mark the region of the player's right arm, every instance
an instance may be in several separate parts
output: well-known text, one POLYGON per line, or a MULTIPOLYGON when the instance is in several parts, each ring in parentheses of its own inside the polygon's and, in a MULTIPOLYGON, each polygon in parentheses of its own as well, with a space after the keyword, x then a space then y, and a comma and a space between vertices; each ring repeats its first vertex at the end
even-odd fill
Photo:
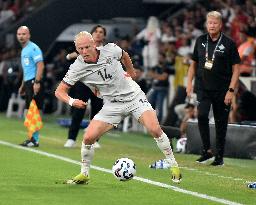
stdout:
POLYGON ((24 82, 23 80, 21 85, 22 86, 20 86, 18 91, 21 96, 24 96, 25 94, 24 82))
POLYGON ((134 79, 136 77, 136 73, 134 68, 133 65, 132 61, 129 55, 126 51, 123 51, 123 54, 121 60, 124 65, 126 68, 127 73, 134 79))
POLYGON ((190 66, 188 70, 187 85, 186 92, 188 97, 190 97, 193 92, 193 84, 192 84, 194 76, 195 76, 196 64, 197 64, 193 59, 192 62, 190 65, 190 66))
POLYGON ((74 99, 69 96, 68 94, 69 88, 70 90, 70 85, 66 84, 63 80, 58 86, 55 92, 55 96, 60 100, 70 105, 71 106, 73 106, 80 109, 85 109, 85 108, 87 104, 87 103, 83 101, 78 99, 74 99))

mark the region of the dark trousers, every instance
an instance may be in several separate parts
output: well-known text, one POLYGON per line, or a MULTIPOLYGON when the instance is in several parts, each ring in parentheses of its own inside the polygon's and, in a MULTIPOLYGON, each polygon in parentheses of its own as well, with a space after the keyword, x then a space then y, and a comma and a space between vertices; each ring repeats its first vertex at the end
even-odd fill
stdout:
POLYGON ((198 124, 201 137, 203 145, 204 152, 205 152, 211 148, 210 142, 210 138, 209 119, 208 117, 211 105, 212 105, 215 123, 216 139, 216 157, 221 158, 223 158, 224 153, 225 141, 227 129, 229 110, 230 112, 230 106, 225 105, 224 101, 226 93, 226 91, 201 91, 197 93, 198 101, 199 101, 198 110, 198 124))
MULTIPOLYGON (((72 87, 72 91, 71 92, 73 93, 72 97, 82 100, 85 102, 87 102, 90 98, 91 102, 91 108, 90 119, 94 119, 93 118, 101 109, 103 105, 103 100, 95 96, 94 94, 89 87, 79 82, 72 87)), ((72 112, 72 117, 71 124, 69 128, 68 137, 68 139, 71 139, 76 140, 80 127, 80 125, 83 119, 86 109, 78 109, 73 107, 72 112)))
POLYGON ((30 80, 24 82, 25 96, 25 108, 28 109, 31 101, 32 101, 33 97, 35 100, 38 108, 40 111, 43 107, 43 103, 44 99, 43 94, 43 85, 44 84, 40 83, 40 89, 38 93, 36 94, 38 95, 34 95, 34 91, 33 87, 34 83, 34 79, 30 80))

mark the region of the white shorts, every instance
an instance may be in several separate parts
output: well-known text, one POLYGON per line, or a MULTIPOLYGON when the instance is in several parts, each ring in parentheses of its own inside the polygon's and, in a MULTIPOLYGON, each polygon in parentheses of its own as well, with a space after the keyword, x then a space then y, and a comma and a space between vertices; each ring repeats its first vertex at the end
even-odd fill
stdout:
POLYGON ((122 119, 131 114, 138 120, 139 120, 140 116, 146 111, 150 110, 154 110, 151 105, 148 101, 144 92, 140 92, 133 100, 129 101, 119 102, 111 102, 109 101, 105 102, 102 108, 99 112, 99 113, 92 119, 101 121, 112 124, 112 125, 116 126, 120 123, 122 119))

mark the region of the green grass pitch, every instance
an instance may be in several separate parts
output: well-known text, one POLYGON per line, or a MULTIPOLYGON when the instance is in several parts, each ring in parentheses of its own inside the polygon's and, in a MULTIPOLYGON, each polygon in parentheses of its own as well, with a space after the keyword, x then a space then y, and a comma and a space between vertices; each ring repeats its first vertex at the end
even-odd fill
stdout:
POLYGON ((96 205, 100 204, 109 205, 131 204, 142 205, 150 205, 175 204, 180 205, 189 204, 193 205, 218 204, 256 204, 256 190, 247 188, 247 182, 256 181, 256 160, 249 160, 225 158, 225 167, 212 167, 207 164, 203 165, 194 162, 198 156, 186 154, 175 154, 177 160, 181 168, 183 176, 183 181, 179 184, 171 183, 169 170, 156 170, 148 168, 148 165, 157 160, 163 158, 154 141, 149 135, 134 133, 123 133, 116 131, 109 132, 102 137, 100 141, 102 148, 96 150, 93 166, 106 169, 111 170, 113 164, 117 158, 128 157, 135 161, 137 168, 137 175, 142 181, 134 179, 127 182, 118 182, 111 173, 95 169, 91 169, 91 182, 87 185, 69 185, 61 184, 61 182, 74 176, 79 173, 81 167, 77 164, 80 160, 80 144, 82 137, 82 129, 80 132, 76 148, 69 149, 63 148, 67 135, 67 129, 58 126, 54 117, 50 116, 44 116, 44 128, 41 130, 40 147, 32 149, 42 151, 43 154, 37 153, 4 144, 9 143, 16 145, 23 141, 26 136, 26 130, 23 124, 23 120, 14 118, 6 118, 4 114, 0 114, 0 205, 27 205, 31 204, 42 205, 74 205, 79 204, 96 205), (77 162, 73 163, 48 156, 44 156, 46 152, 58 157, 61 156, 77 162), (165 188, 145 182, 146 179, 164 184, 168 187, 165 188))

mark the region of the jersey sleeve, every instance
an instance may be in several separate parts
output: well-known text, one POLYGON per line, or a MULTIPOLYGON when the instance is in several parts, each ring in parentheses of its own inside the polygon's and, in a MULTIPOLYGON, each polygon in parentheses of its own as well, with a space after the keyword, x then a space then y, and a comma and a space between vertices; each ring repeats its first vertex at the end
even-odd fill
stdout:
POLYGON ((72 64, 70 65, 69 69, 65 75, 62 81, 67 84, 67 85, 72 86, 77 82, 80 80, 81 75, 79 75, 79 72, 78 74, 76 67, 77 69, 78 64, 77 66, 77 60, 72 64))
POLYGON ((232 65, 239 64, 241 61, 238 51, 236 44, 232 41, 231 46, 231 53, 232 65))
POLYGON ((41 49, 39 47, 35 46, 33 49, 32 56, 34 62, 37 63, 41 61, 43 61, 43 57, 41 49))
POLYGON ((123 55, 123 51, 120 47, 113 43, 109 43, 109 46, 114 56, 114 58, 115 58, 120 61, 123 55))

